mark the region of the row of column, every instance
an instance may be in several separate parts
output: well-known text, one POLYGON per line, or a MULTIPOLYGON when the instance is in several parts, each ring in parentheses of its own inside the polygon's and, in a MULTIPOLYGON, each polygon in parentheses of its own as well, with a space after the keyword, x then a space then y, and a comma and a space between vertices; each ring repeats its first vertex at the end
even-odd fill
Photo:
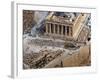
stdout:
POLYGON ((58 34, 63 35, 72 36, 72 27, 62 25, 50 23, 46 23, 46 33, 53 34, 58 34))

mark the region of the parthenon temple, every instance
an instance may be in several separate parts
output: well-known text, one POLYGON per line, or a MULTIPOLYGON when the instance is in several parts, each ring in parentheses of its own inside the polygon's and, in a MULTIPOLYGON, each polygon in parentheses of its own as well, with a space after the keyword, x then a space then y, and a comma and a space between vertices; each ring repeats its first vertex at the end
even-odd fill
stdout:
POLYGON ((75 15, 74 18, 71 18, 71 16, 68 20, 68 17, 62 16, 64 17, 59 16, 55 16, 54 13, 49 13, 51 14, 47 16, 45 23, 45 34, 48 35, 53 36, 57 36, 66 38, 70 38, 74 39, 77 38, 78 35, 80 30, 81 29, 83 25, 82 26, 82 22, 84 22, 85 18, 86 20, 87 14, 83 13, 79 13, 76 17, 75 15))

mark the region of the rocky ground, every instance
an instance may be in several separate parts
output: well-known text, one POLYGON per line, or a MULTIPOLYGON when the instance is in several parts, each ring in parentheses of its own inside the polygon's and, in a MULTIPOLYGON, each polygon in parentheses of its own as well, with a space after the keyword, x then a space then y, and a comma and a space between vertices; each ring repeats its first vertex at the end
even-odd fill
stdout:
MULTIPOLYGON (((69 67, 84 66, 89 66, 91 65, 91 61, 90 46, 89 44, 81 46, 81 47, 74 49, 70 49, 72 48, 68 49, 63 47, 59 47, 59 45, 60 45, 62 44, 57 44, 57 41, 60 43, 65 43, 61 40, 62 41, 57 40, 56 41, 56 45, 58 46, 54 46, 55 44, 52 45, 51 42, 54 42, 51 40, 45 39, 43 40, 42 38, 42 40, 38 38, 27 38, 24 40, 24 44, 23 59, 23 68, 26 69, 30 69, 34 68, 32 69, 41 68, 47 68, 62 67, 69 67), (41 46, 38 45, 41 44, 41 46)), ((55 40, 53 41, 55 42, 55 40)))
MULTIPOLYGON (((48 62, 50 62, 59 56, 61 56, 63 54, 64 50, 54 50, 56 51, 49 50, 45 49, 47 50, 40 50, 39 53, 36 53, 24 54, 23 59, 23 63, 27 65, 28 65, 28 68, 31 68, 29 69, 34 68, 42 68, 48 64, 50 63, 48 62)), ((25 70, 27 67, 25 67, 25 65, 23 67, 25 70)))

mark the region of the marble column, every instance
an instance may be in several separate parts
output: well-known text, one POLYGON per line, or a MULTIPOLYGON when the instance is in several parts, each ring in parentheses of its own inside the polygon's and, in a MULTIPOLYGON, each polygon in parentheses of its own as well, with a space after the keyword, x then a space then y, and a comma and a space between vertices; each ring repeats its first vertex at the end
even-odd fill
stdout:
POLYGON ((55 24, 53 24, 53 32, 55 35, 56 30, 55 32, 55 24))
POLYGON ((67 26, 65 26, 65 36, 67 36, 67 26))
POLYGON ((63 33, 63 25, 61 25, 61 35, 65 35, 63 33))
POLYGON ((49 27, 50 32, 49 32, 51 35, 51 24, 50 22, 49 27))
POLYGON ((46 33, 48 33, 48 23, 46 23, 46 33))
POLYGON ((69 27, 69 36, 71 36, 71 27, 69 27))
POLYGON ((57 25, 57 34, 59 34, 59 25, 57 25))

